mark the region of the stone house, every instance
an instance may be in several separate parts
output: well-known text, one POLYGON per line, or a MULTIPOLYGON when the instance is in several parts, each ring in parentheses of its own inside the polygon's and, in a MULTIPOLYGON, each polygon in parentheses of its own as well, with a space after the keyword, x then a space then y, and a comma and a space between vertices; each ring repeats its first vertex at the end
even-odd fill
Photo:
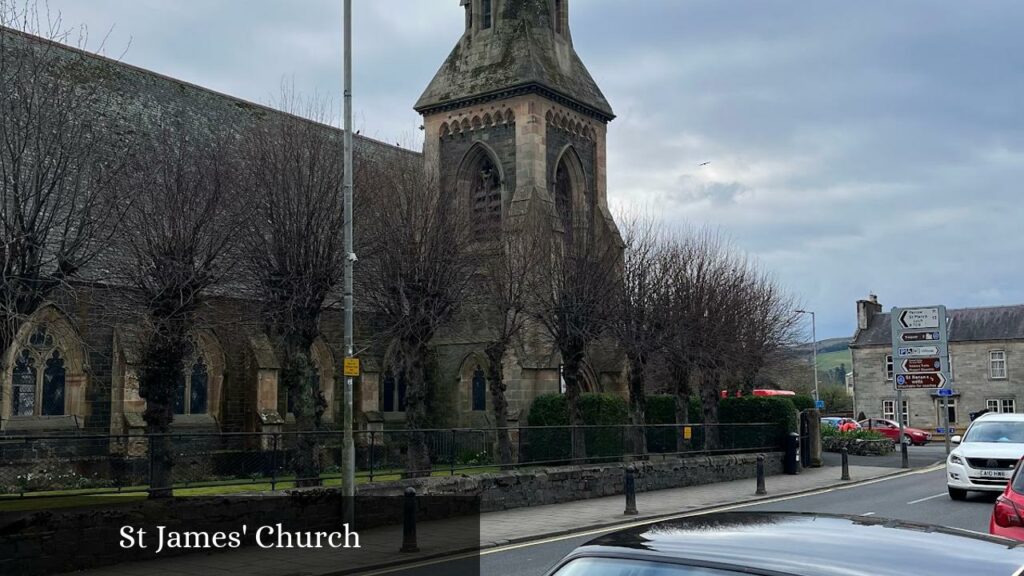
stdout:
MULTIPOLYGON (((984 410, 1014 413, 1019 408, 1024 410, 1024 348, 1024 305, 949 310, 949 345, 953 395, 949 402, 949 424, 962 431, 970 422, 970 414, 984 410)), ((893 375, 890 314, 884 312, 876 296, 872 295, 867 299, 857 302, 858 327, 850 346, 853 359, 853 382, 855 411, 870 417, 896 418, 896 403, 893 375)), ((933 431, 943 426, 942 401, 932 390, 906 390, 903 395, 903 413, 905 422, 912 426, 933 431)))
MULTIPOLYGON (((414 108, 423 116, 425 139, 422 154, 356 135, 356 171, 366 154, 386 160, 375 167, 397 162, 418 164, 435 173, 444 190, 473 198, 476 217, 505 223, 537 206, 553 215, 570 207, 585 207, 593 224, 611 238, 619 238, 607 204, 606 129, 615 114, 573 48, 567 0, 461 0, 467 24, 463 35, 414 108)), ((11 349, 4 351, 4 371, 0 380, 0 434, 87 433, 122 435, 142 432, 145 401, 139 397, 137 375, 141 329, 129 315, 109 315, 106 303, 117 298, 117 286, 103 285, 103 278, 57 295, 34 314, 11 349)), ((289 425, 286 395, 277 383, 278 362, 268 337, 261 332, 257 302, 247 295, 223 293, 214 298, 193 339, 194 353, 180 381, 175 428, 223 431, 277 431, 289 425)), ((101 82, 112 104, 105 116, 109 129, 145 134, 169 120, 200 136, 223 125, 242 126, 281 112, 73 48, 58 46, 55 58, 80 60, 101 73, 79 77, 76 81, 101 82)), ((486 363, 479 331, 450 330, 437 336, 434 401, 445 426, 487 426, 489 401, 483 379, 486 363)), ((539 394, 560 391, 560 361, 556 350, 531 330, 508 356, 505 372, 513 420, 539 394)), ((402 424, 404 404, 404 384, 389 371, 382 349, 363 355, 364 372, 355 386, 356 422, 402 424)), ((328 403, 327 423, 341 420, 341 363, 343 356, 341 310, 331 309, 325 312, 321 336, 311 350, 321 390, 328 403)), ((622 356, 605 347, 591 352, 585 361, 583 383, 588 390, 624 393, 622 356)), ((0 27, 6 41, 28 45, 47 42, 0 27)), ((366 334, 357 309, 357 341, 366 334)), ((558 218, 551 218, 553 235, 560 233, 558 218)))

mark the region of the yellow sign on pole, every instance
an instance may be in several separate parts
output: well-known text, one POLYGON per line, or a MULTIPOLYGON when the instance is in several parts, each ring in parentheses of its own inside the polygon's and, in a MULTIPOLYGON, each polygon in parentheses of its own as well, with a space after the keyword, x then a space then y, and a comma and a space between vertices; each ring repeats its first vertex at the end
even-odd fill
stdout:
POLYGON ((689 426, 687 426, 683 428, 683 438, 684 440, 688 440, 692 439, 692 428, 689 426))
POLYGON ((345 377, 360 377, 360 362, 358 358, 345 358, 343 366, 345 377))

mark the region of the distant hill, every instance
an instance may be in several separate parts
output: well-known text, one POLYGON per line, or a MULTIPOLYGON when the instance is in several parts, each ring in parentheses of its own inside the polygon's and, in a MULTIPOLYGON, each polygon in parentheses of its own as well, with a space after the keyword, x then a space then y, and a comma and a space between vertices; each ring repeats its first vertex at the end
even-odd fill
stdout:
MULTIPOLYGON (((822 373, 833 370, 844 365, 847 372, 852 371, 852 355, 849 349, 852 338, 847 337, 843 338, 834 338, 818 341, 818 356, 817 369, 822 373)), ((808 343, 793 347, 794 353, 807 358, 809 363, 812 352, 812 343, 808 343)))

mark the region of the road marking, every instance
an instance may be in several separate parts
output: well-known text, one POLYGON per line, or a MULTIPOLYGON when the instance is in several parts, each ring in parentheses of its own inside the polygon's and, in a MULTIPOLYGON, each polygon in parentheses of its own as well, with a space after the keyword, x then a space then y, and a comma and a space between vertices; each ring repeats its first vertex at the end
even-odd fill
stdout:
MULTIPOLYGON (((475 552, 459 554, 391 567, 365 573, 365 576, 377 576, 470 558, 479 557, 577 538, 591 536, 668 521, 724 512, 750 507, 774 503, 852 489, 915 475, 927 474, 940 470, 946 465, 943 461, 930 467, 865 481, 850 485, 835 486, 808 492, 758 500, 737 504, 704 509, 691 512, 648 519, 580 532, 566 534, 519 543, 485 549, 475 552)), ((875 514, 871 512, 864 516, 875 514)))
POLYGON ((946 492, 923 498, 908 502, 907 505, 912 505, 938 498, 947 496, 946 492))
POLYGON ((869 512, 861 514, 862 517, 872 516, 876 514, 875 512, 869 512))

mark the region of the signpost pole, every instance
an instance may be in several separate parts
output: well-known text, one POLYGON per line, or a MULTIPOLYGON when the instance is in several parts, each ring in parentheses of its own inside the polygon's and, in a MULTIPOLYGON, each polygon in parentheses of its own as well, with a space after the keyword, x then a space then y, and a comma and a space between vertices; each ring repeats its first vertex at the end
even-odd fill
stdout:
POLYGON ((951 436, 949 416, 949 396, 943 396, 944 425, 943 423, 945 434, 945 449, 947 456, 950 454, 951 448, 951 442, 950 438, 951 436))
POLYGON ((904 434, 903 399, 903 393, 902 389, 897 389, 896 394, 896 415, 899 426, 899 440, 901 455, 901 467, 905 469, 909 467, 908 450, 906 439, 904 434))

